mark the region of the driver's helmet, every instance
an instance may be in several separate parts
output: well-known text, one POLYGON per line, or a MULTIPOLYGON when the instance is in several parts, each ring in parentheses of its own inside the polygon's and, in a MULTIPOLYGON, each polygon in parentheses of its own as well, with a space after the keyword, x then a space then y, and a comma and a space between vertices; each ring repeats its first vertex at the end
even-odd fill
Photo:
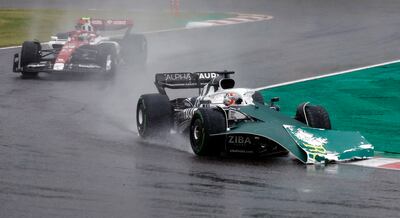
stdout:
POLYGON ((231 106, 236 104, 240 104, 239 99, 241 99, 239 95, 240 94, 238 94, 234 92, 228 92, 224 97, 223 103, 227 106, 231 106))

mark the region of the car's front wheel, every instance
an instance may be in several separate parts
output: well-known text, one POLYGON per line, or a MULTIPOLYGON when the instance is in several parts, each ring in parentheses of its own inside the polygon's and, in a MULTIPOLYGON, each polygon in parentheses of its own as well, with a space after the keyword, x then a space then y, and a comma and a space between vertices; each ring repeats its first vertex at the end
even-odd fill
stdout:
POLYGON ((321 106, 315 105, 311 105, 307 103, 303 103, 298 106, 295 119, 306 124, 311 127, 316 128, 327 129, 331 129, 331 123, 329 115, 326 109, 321 106))
POLYGON ((147 41, 146 37, 142 34, 131 34, 125 36, 121 43, 121 54, 125 62, 129 64, 132 64, 137 67, 145 67, 147 60, 147 49, 147 41))
POLYGON ((258 103, 264 105, 265 103, 264 99, 262 95, 259 91, 255 91, 253 95, 252 94, 253 101, 258 103))
POLYGON ((41 46, 39 42, 33 41, 26 41, 22 44, 20 60, 20 64, 23 70, 22 69, 21 75, 22 73, 22 78, 34 78, 38 76, 38 72, 29 72, 25 69, 28 64, 40 62, 41 56, 40 57, 41 46))
POLYGON ((211 136, 214 134, 222 133, 226 131, 226 121, 225 114, 221 111, 215 108, 199 108, 194 114, 191 122, 190 129, 190 141, 192 149, 195 154, 200 156, 204 156, 217 154, 220 152, 224 142, 224 136, 211 136))

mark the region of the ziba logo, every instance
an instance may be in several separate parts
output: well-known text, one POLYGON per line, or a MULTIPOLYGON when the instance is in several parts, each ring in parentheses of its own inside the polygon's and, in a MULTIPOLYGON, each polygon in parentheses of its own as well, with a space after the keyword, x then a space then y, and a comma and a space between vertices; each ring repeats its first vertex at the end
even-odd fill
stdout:
POLYGON ((237 135, 229 135, 228 138, 228 143, 232 144, 245 146, 246 145, 250 145, 252 144, 251 141, 250 137, 248 137, 237 135))
POLYGON ((209 79, 217 77, 217 73, 199 73, 199 79, 209 79))

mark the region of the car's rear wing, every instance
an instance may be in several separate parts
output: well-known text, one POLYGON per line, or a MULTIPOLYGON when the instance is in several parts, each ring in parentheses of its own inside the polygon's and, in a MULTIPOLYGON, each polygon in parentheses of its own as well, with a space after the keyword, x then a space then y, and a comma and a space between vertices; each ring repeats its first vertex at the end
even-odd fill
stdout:
POLYGON ((133 26, 133 21, 129 19, 95 19, 88 17, 81 17, 76 23, 76 28, 79 29, 86 25, 89 25, 93 27, 93 29, 85 29, 88 31, 100 31, 117 30, 128 29, 130 30, 133 26))
POLYGON ((119 30, 133 27, 133 21, 129 19, 123 20, 125 19, 107 19, 109 20, 103 19, 91 19, 91 23, 96 30, 104 31, 111 30, 119 30))
POLYGON ((206 72, 186 72, 164 73, 159 73, 155 75, 155 85, 158 90, 160 94, 166 95, 165 88, 176 89, 184 89, 197 88, 201 89, 208 83, 219 76, 225 78, 230 78, 230 75, 235 73, 232 71, 208 71, 206 72))

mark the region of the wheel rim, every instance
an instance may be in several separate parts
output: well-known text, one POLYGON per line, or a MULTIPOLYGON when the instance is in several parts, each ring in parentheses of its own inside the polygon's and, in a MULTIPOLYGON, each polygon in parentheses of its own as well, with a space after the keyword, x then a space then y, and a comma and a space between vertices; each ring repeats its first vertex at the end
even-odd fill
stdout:
POLYGON ((140 126, 143 125, 144 117, 143 116, 143 112, 141 108, 140 108, 138 112, 138 122, 140 126))
POLYGON ((198 141, 200 137, 201 132, 199 131, 201 131, 199 125, 195 125, 193 130, 193 134, 195 141, 198 141))
POLYGON ((136 113, 137 121, 137 127, 140 135, 143 136, 145 135, 146 127, 146 115, 143 106, 143 104, 140 104, 137 110, 137 115, 136 113))
POLYGON ((192 146, 196 154, 197 153, 201 151, 204 140, 204 129, 202 123, 200 119, 196 119, 193 124, 192 128, 191 129, 191 136, 192 146))
POLYGON ((112 67, 112 62, 111 55, 107 55, 106 64, 106 71, 110 71, 112 67))

